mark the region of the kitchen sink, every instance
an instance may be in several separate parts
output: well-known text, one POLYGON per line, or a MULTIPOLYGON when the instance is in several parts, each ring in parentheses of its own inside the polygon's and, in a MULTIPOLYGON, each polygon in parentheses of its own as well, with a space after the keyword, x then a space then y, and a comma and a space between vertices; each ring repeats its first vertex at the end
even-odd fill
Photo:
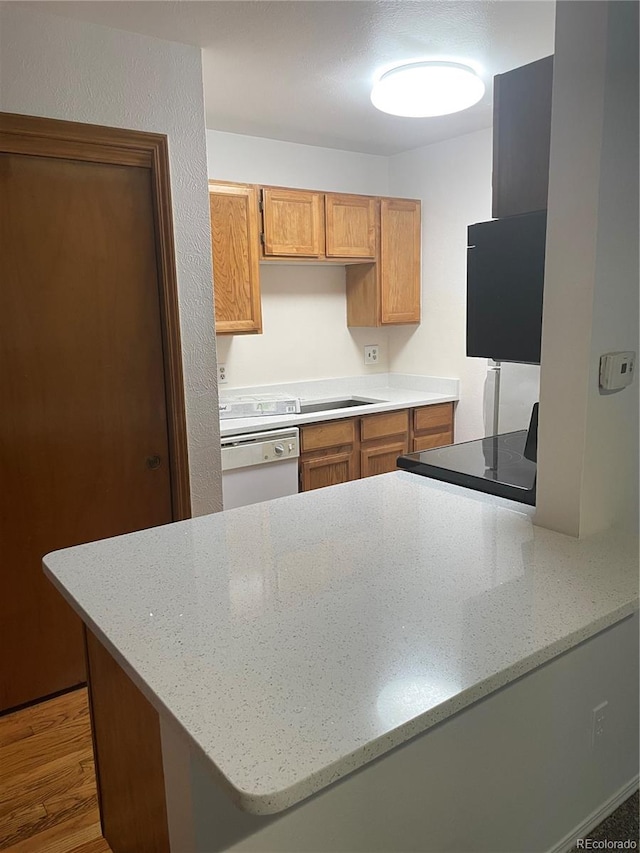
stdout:
POLYGON ((304 403, 300 405, 300 413, 305 414, 328 411, 337 409, 366 406, 375 404, 385 401, 377 400, 366 400, 350 398, 338 400, 304 403))

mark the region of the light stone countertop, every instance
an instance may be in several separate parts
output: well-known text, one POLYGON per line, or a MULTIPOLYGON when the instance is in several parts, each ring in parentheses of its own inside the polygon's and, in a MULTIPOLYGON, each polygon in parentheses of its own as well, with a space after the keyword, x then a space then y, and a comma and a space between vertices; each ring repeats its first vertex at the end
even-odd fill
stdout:
POLYGON ((396 472, 59 551, 45 556, 45 573, 157 708, 177 723, 241 809, 261 815, 283 810, 632 613, 638 606, 638 541, 613 530, 582 541, 532 526, 532 510, 522 505, 403 472, 396 472))
POLYGON ((221 399, 242 395, 285 393, 298 397, 304 402, 332 400, 353 397, 377 401, 358 407, 351 407, 304 414, 241 418, 226 418, 220 420, 221 437, 281 428, 420 406, 459 400, 459 379, 385 373, 361 376, 238 388, 219 387, 221 399))

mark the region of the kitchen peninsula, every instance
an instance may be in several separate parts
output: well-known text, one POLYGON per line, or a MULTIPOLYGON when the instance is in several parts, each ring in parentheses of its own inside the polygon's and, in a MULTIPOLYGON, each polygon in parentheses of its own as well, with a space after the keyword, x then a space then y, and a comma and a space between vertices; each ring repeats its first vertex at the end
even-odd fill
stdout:
POLYGON ((638 541, 613 530, 581 541, 533 526, 531 508, 400 471, 59 551, 45 557, 45 572, 87 626, 92 706, 104 832, 114 852, 214 851, 539 851, 568 849, 572 831, 637 782, 638 652, 638 541), (136 755, 128 729, 139 718, 105 708, 103 683, 115 672, 148 708, 138 737, 145 750, 136 755), (591 744, 591 708, 607 700, 613 722, 606 745, 591 744), (135 790, 136 763, 156 776, 135 790), (115 778, 128 761, 134 772, 115 778))

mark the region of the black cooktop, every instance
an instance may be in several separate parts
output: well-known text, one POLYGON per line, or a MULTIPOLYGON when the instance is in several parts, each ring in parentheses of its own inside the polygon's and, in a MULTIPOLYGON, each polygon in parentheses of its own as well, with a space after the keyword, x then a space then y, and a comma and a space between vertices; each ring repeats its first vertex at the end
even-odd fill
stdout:
POLYGON ((528 430, 521 430, 400 456, 397 462, 398 467, 414 473, 528 504, 535 505, 536 462, 524 456, 528 430))

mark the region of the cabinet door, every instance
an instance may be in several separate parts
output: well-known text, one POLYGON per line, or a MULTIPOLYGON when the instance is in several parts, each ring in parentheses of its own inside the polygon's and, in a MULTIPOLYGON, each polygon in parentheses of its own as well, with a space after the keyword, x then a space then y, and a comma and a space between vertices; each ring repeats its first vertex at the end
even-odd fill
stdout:
POLYGON ((403 440, 387 442, 383 444, 367 447, 362 447, 360 452, 361 472, 361 477, 367 477, 390 472, 397 470, 397 458, 402 455, 408 453, 408 444, 407 439, 403 440))
POLYGON ((553 60, 551 56, 494 77, 493 185, 492 214, 494 219, 546 209, 547 199, 550 144, 553 60))
POLYGON ((256 188, 252 186, 228 185, 209 182, 209 190, 211 219, 216 327, 216 332, 221 334, 238 333, 260 333, 262 329, 259 275, 259 246, 258 229, 259 215, 256 188))
POLYGON ((325 240, 324 225, 324 199, 322 193, 308 191, 267 188, 262 189, 264 249, 264 256, 320 257, 324 255, 325 240))
POLYGON ((421 241, 420 202, 411 200, 391 199, 382 199, 380 213, 381 244, 380 249, 380 270, 381 324, 418 323, 420 320, 420 296, 421 284, 420 267, 421 241))
POLYGON ((301 479, 301 491, 306 491, 347 482, 357 478, 357 468, 355 462, 355 455, 352 449, 326 455, 302 458, 300 463, 301 479))
POLYGON ((325 194, 326 247, 326 256, 331 257, 345 257, 374 258, 376 246, 375 232, 376 228, 376 199, 363 196, 332 194, 325 194))

